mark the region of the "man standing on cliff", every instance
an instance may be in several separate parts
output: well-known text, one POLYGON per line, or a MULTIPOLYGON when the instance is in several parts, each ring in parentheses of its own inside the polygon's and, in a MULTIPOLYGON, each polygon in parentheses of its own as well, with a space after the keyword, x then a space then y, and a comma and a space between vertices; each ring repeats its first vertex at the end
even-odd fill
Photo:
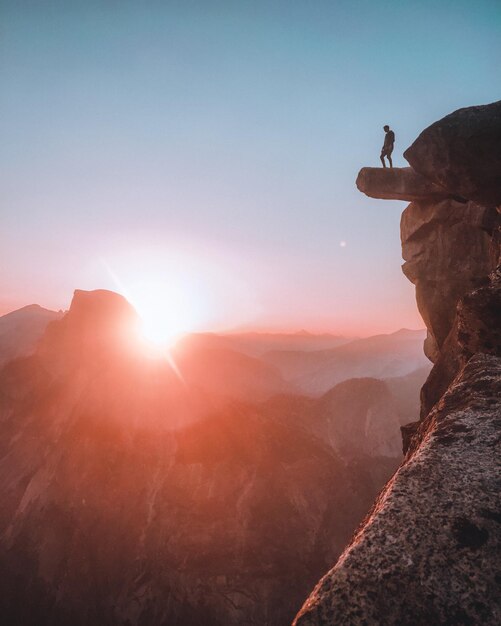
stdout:
POLYGON ((393 151, 394 143, 395 139, 395 135, 388 125, 384 125, 385 136, 384 143, 381 152, 380 158, 384 168, 386 168, 386 164, 384 158, 386 156, 389 162, 390 168, 392 168, 392 162, 391 155, 393 151))

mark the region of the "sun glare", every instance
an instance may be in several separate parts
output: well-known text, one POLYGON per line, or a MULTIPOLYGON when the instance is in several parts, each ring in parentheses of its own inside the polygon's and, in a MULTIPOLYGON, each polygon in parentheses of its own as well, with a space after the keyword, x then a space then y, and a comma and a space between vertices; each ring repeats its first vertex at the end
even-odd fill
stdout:
POLYGON ((157 250, 153 248, 129 250, 108 260, 101 259, 116 288, 133 306, 141 319, 141 341, 150 353, 164 355, 183 335, 210 330, 215 331, 229 327, 237 321, 244 321, 256 311, 255 303, 241 276, 236 273, 233 263, 227 259, 218 259, 215 254, 204 254, 193 245, 185 245, 186 251, 174 248, 157 250))
POLYGON ((141 334, 144 341, 151 346, 153 351, 162 351, 171 347, 184 335, 197 329, 204 318, 204 305, 196 295, 190 291, 188 285, 179 285, 172 281, 160 284, 144 282, 132 289, 129 297, 132 304, 141 318, 141 334))

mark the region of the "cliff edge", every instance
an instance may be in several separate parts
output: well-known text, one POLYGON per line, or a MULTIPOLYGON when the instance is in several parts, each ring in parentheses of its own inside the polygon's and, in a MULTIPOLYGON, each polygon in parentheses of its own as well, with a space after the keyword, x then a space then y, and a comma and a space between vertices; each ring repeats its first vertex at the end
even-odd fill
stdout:
POLYGON ((453 112, 424 131, 404 154, 413 168, 388 170, 364 168, 357 179, 358 188, 371 197, 405 199, 412 201, 402 214, 401 229, 404 274, 415 284, 417 305, 428 330, 424 351, 434 365, 421 393, 421 420, 403 428, 404 462, 386 486, 340 559, 318 584, 295 619, 294 626, 315 626, 336 624, 435 625, 501 624, 500 568, 501 494, 501 268, 500 264, 501 162, 501 101, 486 106, 472 107, 453 112))

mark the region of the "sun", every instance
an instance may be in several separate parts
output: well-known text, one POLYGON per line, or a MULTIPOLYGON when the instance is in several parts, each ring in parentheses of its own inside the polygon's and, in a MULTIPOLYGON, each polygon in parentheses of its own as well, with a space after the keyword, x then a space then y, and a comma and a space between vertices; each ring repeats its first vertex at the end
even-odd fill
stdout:
POLYGON ((205 250, 201 244, 185 242, 183 246, 158 247, 151 245, 125 250, 101 261, 116 290, 124 296, 135 309, 140 318, 141 345, 149 346, 149 352, 163 353, 174 345, 182 336, 196 332, 216 332, 243 322, 256 310, 254 296, 236 269, 235 262, 218 252, 205 250))
POLYGON ((145 304, 134 305, 141 319, 140 326, 140 336, 146 343, 151 344, 152 349, 167 349, 171 347, 183 336, 192 331, 181 308, 171 308, 166 311, 163 307, 159 310, 153 306, 151 308, 145 304))
POLYGON ((141 338, 154 349, 159 350, 169 349, 183 336, 196 330, 204 316, 204 305, 188 286, 180 284, 173 280, 163 282, 145 281, 131 289, 129 297, 141 320, 140 327, 141 338))

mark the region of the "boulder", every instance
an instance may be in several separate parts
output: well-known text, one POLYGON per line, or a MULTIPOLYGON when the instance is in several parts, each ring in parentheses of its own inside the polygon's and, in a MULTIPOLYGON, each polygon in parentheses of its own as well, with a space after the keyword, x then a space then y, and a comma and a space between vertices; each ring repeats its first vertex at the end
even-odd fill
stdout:
POLYGON ((359 172, 356 183, 358 189, 371 198, 410 201, 436 200, 446 198, 450 196, 448 192, 428 180, 409 167, 405 168, 380 168, 364 167, 359 172))
POLYGON ((440 186, 449 194, 458 195, 486 206, 501 206, 501 100, 492 104, 462 108, 446 116, 425 129, 405 152, 404 156, 412 167, 430 181, 440 186))

